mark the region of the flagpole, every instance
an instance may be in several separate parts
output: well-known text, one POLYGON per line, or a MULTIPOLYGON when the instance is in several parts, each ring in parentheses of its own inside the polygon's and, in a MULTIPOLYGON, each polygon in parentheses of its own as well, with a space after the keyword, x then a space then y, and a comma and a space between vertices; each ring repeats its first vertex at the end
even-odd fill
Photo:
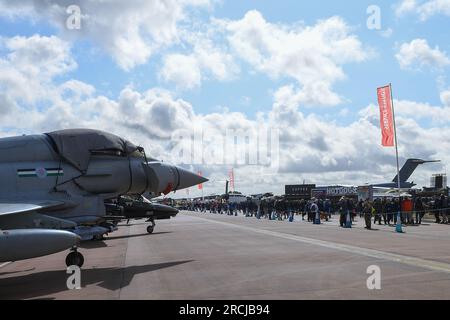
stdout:
POLYGON ((391 98, 392 113, 393 119, 394 132, 395 142, 396 155, 397 175, 398 196, 399 202, 399 207, 397 219, 398 219, 397 224, 400 228, 397 227, 397 232, 402 232, 401 229, 401 187, 400 172, 399 163, 398 144, 396 128, 395 111, 393 97, 392 90, 392 86, 390 82, 389 86, 391 98))

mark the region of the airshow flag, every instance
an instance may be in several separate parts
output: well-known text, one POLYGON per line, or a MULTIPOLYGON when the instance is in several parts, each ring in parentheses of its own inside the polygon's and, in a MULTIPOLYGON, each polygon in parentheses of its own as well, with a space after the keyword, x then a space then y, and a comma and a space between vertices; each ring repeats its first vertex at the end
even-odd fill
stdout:
POLYGON ((230 184, 230 188, 233 192, 235 191, 234 188, 234 170, 232 167, 229 173, 230 184))
MULTIPOLYGON (((382 133, 382 145, 384 146, 391 147, 395 146, 396 154, 397 176, 397 186, 398 196, 400 199, 401 193, 401 183, 400 178, 399 159, 397 138, 396 131, 394 108, 393 104, 392 93, 392 88, 390 83, 389 85, 377 89, 377 93, 379 106, 380 110, 380 125, 382 133)), ((402 229, 401 214, 399 209, 397 216, 396 232, 403 233, 402 229)))
POLYGON ((395 134, 394 130, 393 117, 391 94, 391 86, 389 85, 377 89, 378 101, 379 106, 380 110, 380 125, 382 133, 382 145, 386 147, 393 147, 394 145, 395 134))
MULTIPOLYGON (((201 190, 203 189, 203 184, 201 183, 202 184, 198 184, 198 189, 201 190)), ((202 176, 202 172, 200 170, 198 173, 199 176, 202 176)))

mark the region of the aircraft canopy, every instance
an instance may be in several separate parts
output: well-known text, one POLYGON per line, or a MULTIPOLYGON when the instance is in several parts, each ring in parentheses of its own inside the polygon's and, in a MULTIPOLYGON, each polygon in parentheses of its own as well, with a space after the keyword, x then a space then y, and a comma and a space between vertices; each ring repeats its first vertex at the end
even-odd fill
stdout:
POLYGON ((86 172, 92 153, 106 151, 115 152, 119 155, 128 155, 136 151, 139 148, 132 143, 113 134, 97 130, 89 129, 69 129, 51 132, 46 134, 53 142, 60 156, 81 171, 86 172))

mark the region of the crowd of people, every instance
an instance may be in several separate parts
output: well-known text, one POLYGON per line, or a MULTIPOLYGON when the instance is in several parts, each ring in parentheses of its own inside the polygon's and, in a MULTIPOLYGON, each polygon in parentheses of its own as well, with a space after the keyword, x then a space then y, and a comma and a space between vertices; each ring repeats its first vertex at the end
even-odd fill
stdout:
POLYGON ((399 216, 403 225, 420 225, 426 213, 434 216, 436 223, 449 224, 448 217, 450 213, 448 196, 443 193, 432 197, 415 197, 409 196, 398 198, 391 197, 377 198, 373 201, 367 200, 358 200, 351 197, 343 197, 336 199, 315 199, 290 200, 282 197, 275 197, 258 200, 249 198, 245 201, 237 203, 222 199, 189 201, 184 203, 181 209, 200 212, 207 212, 215 214, 237 215, 242 214, 248 217, 255 217, 259 219, 280 220, 286 220, 293 221, 296 216, 306 221, 316 223, 318 218, 321 221, 329 221, 333 215, 339 215, 340 226, 344 227, 349 220, 354 222, 356 217, 364 218, 367 230, 372 228, 372 222, 387 225, 396 224, 399 216))

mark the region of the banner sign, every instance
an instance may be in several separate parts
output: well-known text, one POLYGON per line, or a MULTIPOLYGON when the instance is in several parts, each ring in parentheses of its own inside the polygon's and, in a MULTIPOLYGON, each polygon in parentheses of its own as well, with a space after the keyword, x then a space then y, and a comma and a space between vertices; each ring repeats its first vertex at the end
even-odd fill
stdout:
POLYGON ((380 124, 382 135, 382 146, 389 147, 394 147, 394 132, 393 117, 391 95, 391 86, 386 86, 377 89, 378 101, 379 106, 380 110, 380 124))

